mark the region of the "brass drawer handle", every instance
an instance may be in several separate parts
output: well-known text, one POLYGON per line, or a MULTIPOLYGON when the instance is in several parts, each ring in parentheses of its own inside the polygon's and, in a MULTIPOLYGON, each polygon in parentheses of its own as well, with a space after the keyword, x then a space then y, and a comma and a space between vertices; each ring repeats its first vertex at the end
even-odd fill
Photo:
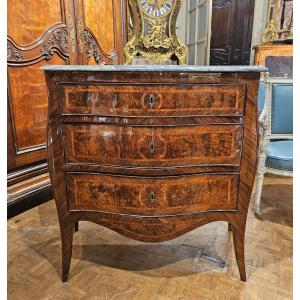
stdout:
POLYGON ((155 102, 155 98, 154 94, 151 93, 149 96, 149 104, 150 108, 153 108, 155 102))
POLYGON ((149 194, 149 201, 152 203, 156 202, 155 201, 155 192, 153 191, 152 190, 149 194))
POLYGON ((149 145, 149 151, 152 155, 155 151, 155 141, 153 140, 152 139, 149 145))

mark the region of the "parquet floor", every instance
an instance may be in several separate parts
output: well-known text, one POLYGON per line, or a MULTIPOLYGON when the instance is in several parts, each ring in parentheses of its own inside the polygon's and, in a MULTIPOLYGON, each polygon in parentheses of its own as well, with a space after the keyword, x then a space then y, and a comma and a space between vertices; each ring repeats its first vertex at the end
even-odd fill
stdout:
POLYGON ((246 234, 246 253, 248 281, 244 283, 238 279, 238 272, 233 250, 231 233, 227 233, 227 224, 223 222, 211 223, 171 241, 158 244, 145 244, 128 239, 98 225, 81 221, 79 230, 74 237, 73 255, 69 283, 62 284, 60 278, 61 269, 60 238, 54 201, 51 201, 13 218, 8 221, 8 300, 69 299, 101 299, 105 300, 136 299, 141 300, 155 299, 159 300, 178 299, 252 299, 292 299, 292 179, 275 177, 270 175, 266 177, 263 193, 262 210, 262 219, 258 218, 249 210, 246 234))

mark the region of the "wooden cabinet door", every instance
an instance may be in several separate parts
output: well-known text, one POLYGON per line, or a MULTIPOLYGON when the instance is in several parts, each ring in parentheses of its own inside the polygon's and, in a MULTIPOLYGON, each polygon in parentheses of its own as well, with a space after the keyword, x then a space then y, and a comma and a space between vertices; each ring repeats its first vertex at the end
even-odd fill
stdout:
POLYGON ((93 0, 41 0, 37 1, 27 0, 8 0, 8 40, 7 44, 8 50, 8 103, 9 107, 8 114, 8 169, 10 173, 14 169, 41 162, 46 160, 46 135, 48 98, 43 71, 39 69, 44 65, 49 64, 113 64, 122 62, 123 31, 125 22, 123 19, 126 14, 126 0, 109 0, 105 1, 93 0))
POLYGON ((79 63, 82 64, 122 64, 122 51, 125 35, 124 36, 125 29, 124 24, 126 25, 124 18, 126 18, 126 0, 108 0, 104 1, 94 0, 74 0, 76 14, 78 43, 79 63))
POLYGON ((48 98, 43 71, 39 68, 46 64, 77 64, 78 60, 76 44, 75 19, 73 0, 41 0, 37 1, 27 0, 8 0, 8 25, 7 56, 8 68, 8 96, 9 114, 8 138, 9 142, 8 153, 8 167, 9 171, 13 169, 45 160, 46 156, 45 148, 47 119, 47 112, 48 98))
POLYGON ((212 26, 210 52, 210 65, 248 65, 250 60, 252 29, 254 10, 254 0, 213 0, 212 17, 212 26))

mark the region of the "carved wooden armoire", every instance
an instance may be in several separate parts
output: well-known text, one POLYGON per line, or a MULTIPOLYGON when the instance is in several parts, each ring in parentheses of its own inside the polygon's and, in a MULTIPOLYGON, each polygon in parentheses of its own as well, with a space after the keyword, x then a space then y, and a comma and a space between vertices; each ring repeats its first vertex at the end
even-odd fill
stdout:
POLYGON ((251 44, 254 9, 255 0, 213 0, 212 15, 211 39, 210 54, 210 65, 249 65, 250 60, 251 44))
POLYGON ((47 98, 46 85, 41 66, 55 64, 69 65, 76 64, 106 64, 121 63, 123 43, 122 37, 126 37, 125 31, 126 15, 126 0, 112 0, 103 1, 95 0, 54 0, 50 1, 42 0, 37 1, 29 0, 8 0, 8 37, 7 42, 8 86, 8 203, 15 203, 20 199, 24 198, 50 188, 50 182, 47 174, 46 151, 47 98))

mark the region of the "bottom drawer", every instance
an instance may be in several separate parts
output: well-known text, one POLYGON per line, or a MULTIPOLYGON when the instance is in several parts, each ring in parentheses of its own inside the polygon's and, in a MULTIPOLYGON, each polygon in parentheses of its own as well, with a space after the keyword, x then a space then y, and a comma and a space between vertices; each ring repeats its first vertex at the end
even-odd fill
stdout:
POLYGON ((79 173, 67 173, 67 186, 68 204, 69 210, 100 211, 104 212, 134 214, 137 215, 158 215, 186 213, 214 210, 236 210, 237 206, 237 195, 239 176, 235 174, 183 175, 185 176, 152 178, 138 177, 110 176, 101 174, 79 173))

